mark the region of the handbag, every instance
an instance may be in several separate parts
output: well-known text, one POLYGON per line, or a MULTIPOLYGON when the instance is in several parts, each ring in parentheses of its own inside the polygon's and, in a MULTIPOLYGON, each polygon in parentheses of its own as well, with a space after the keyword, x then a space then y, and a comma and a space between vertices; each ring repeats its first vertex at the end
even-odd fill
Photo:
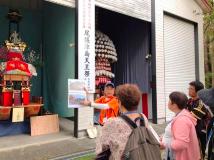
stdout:
POLYGON ((96 156, 95 160, 109 160, 109 158, 111 154, 111 153, 110 149, 108 149, 102 152, 96 156))

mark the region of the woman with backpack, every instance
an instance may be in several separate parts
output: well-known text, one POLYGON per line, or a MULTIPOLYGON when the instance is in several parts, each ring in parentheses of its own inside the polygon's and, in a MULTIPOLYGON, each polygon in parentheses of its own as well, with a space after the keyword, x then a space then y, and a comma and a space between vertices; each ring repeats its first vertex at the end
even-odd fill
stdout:
POLYGON ((199 144, 196 133, 195 126, 197 122, 197 119, 193 117, 191 113, 186 109, 187 100, 188 100, 187 96, 183 93, 179 92, 172 92, 169 96, 168 109, 175 113, 175 115, 172 120, 168 125, 165 130, 165 133, 160 144, 161 144, 161 148, 165 148, 165 153, 164 160, 200 160, 200 153, 199 144))
MULTIPOLYGON (((133 133, 133 129, 126 120, 131 121, 131 123, 135 123, 133 124, 140 127, 140 122, 144 123, 144 129, 149 126, 148 125, 148 121, 146 117, 142 114, 139 114, 137 110, 141 95, 141 93, 137 85, 129 84, 123 84, 125 85, 121 85, 116 88, 116 95, 119 101, 119 108, 120 112, 123 116, 118 117, 109 119, 107 120, 102 128, 101 133, 97 140, 96 149, 97 158, 95 159, 116 160, 124 159, 128 158, 134 160, 146 160, 149 158, 143 157, 134 158, 130 157, 124 157, 124 152, 127 148, 127 143, 129 139, 133 133), (125 121, 122 117, 127 117, 125 121), (101 157, 104 156, 104 158, 101 157), (136 119, 136 124, 135 122, 136 119)), ((159 150, 159 146, 157 143, 157 147, 158 151, 156 156, 161 154, 158 154, 159 150)), ((155 159, 155 160, 159 160, 160 156, 156 158, 155 159)), ((125 156, 131 156, 126 154, 125 156)))

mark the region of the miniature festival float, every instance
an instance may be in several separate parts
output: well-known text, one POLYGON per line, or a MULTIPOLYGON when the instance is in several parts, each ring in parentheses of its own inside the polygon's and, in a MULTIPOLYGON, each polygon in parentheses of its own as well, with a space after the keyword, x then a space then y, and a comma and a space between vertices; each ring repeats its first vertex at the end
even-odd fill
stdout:
POLYGON ((33 76, 37 76, 36 70, 34 66, 41 66, 42 64, 40 59, 40 55, 30 48, 27 44, 22 41, 19 35, 19 23, 22 18, 18 10, 10 9, 8 14, 6 15, 9 20, 9 36, 8 40, 4 41, 4 44, 0 46, 0 137, 5 136, 18 134, 29 133, 33 136, 38 135, 59 132, 59 123, 57 114, 43 113, 43 115, 40 111, 42 106, 42 97, 32 96, 31 93, 31 81, 33 76), (13 25, 17 26, 15 30, 11 31, 14 27, 13 25))
POLYGON ((11 116, 13 122, 19 122, 24 121, 24 118, 28 118, 38 114, 42 105, 41 103, 32 103, 30 96, 30 86, 31 88, 30 80, 32 76, 37 76, 36 70, 33 65, 26 62, 23 54, 27 46, 19 37, 18 33, 13 32, 8 40, 6 40, 4 45, 2 48, 1 57, 2 57, 0 65, 0 74, 1 78, 0 79, 1 83, 0 102, 0 120, 8 120, 11 116), (12 110, 12 115, 10 114, 12 110))

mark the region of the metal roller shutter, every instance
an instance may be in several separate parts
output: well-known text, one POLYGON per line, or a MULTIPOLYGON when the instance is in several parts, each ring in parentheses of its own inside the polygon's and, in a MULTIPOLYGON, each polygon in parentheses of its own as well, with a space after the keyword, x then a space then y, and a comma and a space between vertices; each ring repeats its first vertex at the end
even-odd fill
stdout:
POLYGON ((189 82, 195 80, 196 77, 195 72, 195 45, 194 26, 193 24, 177 19, 170 16, 164 15, 164 44, 165 66, 165 86, 166 108, 166 120, 170 120, 171 118, 174 114, 170 111, 169 111, 167 106, 168 102, 168 97, 171 92, 176 91, 181 91, 187 94, 189 90, 187 90, 189 82))
POLYGON ((61 5, 73 8, 75 7, 75 0, 44 0, 47 1, 61 5))
MULTIPOLYGON (((120 13, 126 15, 140 19, 151 22, 151 0, 95 0, 95 2, 96 6, 120 13)), ((45 0, 47 1, 70 7, 75 7, 75 0, 45 0)))
POLYGON ((100 7, 113 11, 123 14, 140 19, 151 22, 151 0, 96 0, 96 2, 95 4, 100 7))

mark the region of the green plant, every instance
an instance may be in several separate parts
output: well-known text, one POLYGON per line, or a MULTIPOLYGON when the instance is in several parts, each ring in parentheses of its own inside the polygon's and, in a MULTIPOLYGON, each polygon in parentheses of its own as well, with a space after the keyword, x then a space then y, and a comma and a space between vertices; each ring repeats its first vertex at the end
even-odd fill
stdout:
POLYGON ((205 85, 207 88, 211 88, 212 86, 212 79, 214 79, 214 73, 210 72, 207 72, 205 75, 205 85))
POLYGON ((210 4, 212 8, 213 9, 209 12, 204 14, 204 49, 205 69, 205 82, 206 88, 210 88, 210 87, 214 86, 214 75, 213 77, 214 69, 214 5, 213 0, 209 0, 210 4))

